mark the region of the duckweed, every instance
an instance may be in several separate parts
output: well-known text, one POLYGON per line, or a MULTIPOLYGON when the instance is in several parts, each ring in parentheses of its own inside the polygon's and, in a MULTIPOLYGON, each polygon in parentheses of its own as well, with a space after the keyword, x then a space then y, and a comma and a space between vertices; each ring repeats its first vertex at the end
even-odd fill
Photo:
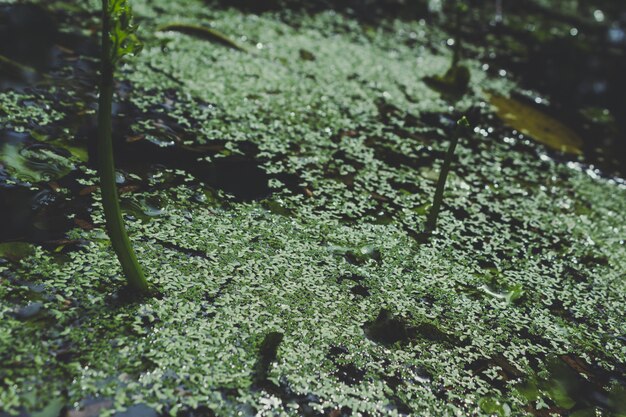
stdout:
MULTIPOLYGON (((450 63, 443 29, 413 21, 390 20, 373 27, 350 15, 326 11, 310 15, 291 10, 251 15, 232 8, 214 8, 199 0, 133 1, 145 48, 130 66, 122 66, 113 120, 118 149, 160 156, 147 168, 120 158, 120 180, 125 180, 126 223, 138 256, 161 296, 130 303, 120 288, 124 278, 104 231, 104 217, 95 172, 76 160, 76 171, 57 179, 58 190, 82 205, 67 214, 93 226, 72 228, 63 238, 77 244, 57 253, 45 242, 0 254, 0 405, 10 415, 100 404, 103 417, 141 412, 147 415, 315 415, 426 416, 621 413, 625 352, 626 188, 622 180, 606 178, 577 155, 565 157, 501 124, 487 103, 488 93, 506 96, 518 87, 506 78, 489 76, 475 57, 465 61, 472 74, 467 94, 451 105, 422 81, 427 74, 442 73, 450 63), (460 114, 481 109, 449 174, 437 234, 425 244, 418 240, 448 143, 446 132, 460 114), (213 27, 256 54, 245 54, 181 33, 157 31, 173 21, 213 27), (263 192, 241 194, 219 177, 242 166, 263 192), (176 150, 198 164, 170 166, 165 152, 176 150), (160 147, 141 135, 171 138, 172 147, 160 147), (34 304, 39 312, 26 319, 20 313, 34 304), (576 395, 592 386, 596 396, 576 395), (303 59, 301 50, 309 51, 315 59, 303 59)), ((43 84, 36 108, 0 114, 16 129, 43 123, 50 134, 65 128, 61 119, 90 114, 83 105, 48 102, 54 88, 43 84)), ((89 32, 95 1, 75 5, 76 20, 61 30, 89 32)), ((2 102, 19 103, 24 93, 2 92, 2 102)), ((67 127, 78 139, 85 127, 67 127)), ((72 93, 83 98, 80 82, 76 82, 72 93)), ((30 187, 49 190, 44 180, 30 187)))

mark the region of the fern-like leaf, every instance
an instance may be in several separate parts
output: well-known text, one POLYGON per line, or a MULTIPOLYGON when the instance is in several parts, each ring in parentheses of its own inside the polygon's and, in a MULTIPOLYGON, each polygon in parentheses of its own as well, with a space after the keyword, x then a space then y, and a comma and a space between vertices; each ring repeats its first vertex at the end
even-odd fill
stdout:
POLYGON ((127 0, 110 0, 108 6, 108 13, 110 20, 110 28, 109 35, 111 42, 111 62, 115 65, 119 63, 125 56, 138 54, 142 48, 142 44, 136 35, 137 26, 133 22, 132 10, 127 0))

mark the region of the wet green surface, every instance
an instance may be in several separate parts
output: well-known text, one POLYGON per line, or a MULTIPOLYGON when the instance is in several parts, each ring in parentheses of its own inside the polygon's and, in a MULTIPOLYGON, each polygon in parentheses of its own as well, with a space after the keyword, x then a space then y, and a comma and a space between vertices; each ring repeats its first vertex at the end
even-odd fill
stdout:
POLYGON ((487 44, 472 39, 493 16, 492 4, 467 15, 463 28, 466 47, 463 63, 472 73, 467 93, 453 98, 427 86, 426 77, 444 74, 450 65, 450 23, 421 7, 397 20, 361 10, 306 13, 295 7, 252 15, 243 0, 238 8, 210 7, 202 1, 133 1, 144 51, 120 71, 114 121, 120 193, 130 234, 147 275, 161 295, 152 299, 130 301, 103 227, 93 155, 98 17, 95 9, 52 1, 49 12, 26 12, 28 25, 53 17, 59 29, 36 59, 8 47, 1 54, 38 70, 37 78, 0 72, 0 211, 0 414, 74 415, 81 406, 109 415, 172 415, 265 416, 522 415, 620 416, 626 414, 626 279, 626 188, 619 172, 620 107, 606 96, 575 105, 517 67, 528 46, 570 40, 572 26, 592 41, 617 13, 606 6, 607 22, 600 22, 584 2, 576 13, 532 2, 527 17, 511 14, 500 29, 509 34, 487 44), (558 120, 551 137, 568 128, 580 136, 582 154, 558 152, 500 120, 488 100, 494 94, 513 97, 549 119, 558 120), (455 120, 467 113, 475 130, 460 141, 452 166, 436 235, 425 242, 421 233, 455 120), (212 37, 160 29, 171 23, 210 27, 248 51, 227 47, 212 37), (518 34, 536 14, 542 16, 530 41, 518 34), (572 122, 572 114, 580 114, 581 125, 572 122))

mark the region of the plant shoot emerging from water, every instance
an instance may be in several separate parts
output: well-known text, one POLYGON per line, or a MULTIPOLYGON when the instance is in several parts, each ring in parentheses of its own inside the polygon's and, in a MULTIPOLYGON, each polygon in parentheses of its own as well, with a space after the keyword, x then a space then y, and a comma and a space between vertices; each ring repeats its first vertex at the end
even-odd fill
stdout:
POLYGON ((131 244, 124 226, 115 180, 115 171, 112 140, 112 105, 114 85, 114 73, 117 65, 124 56, 139 53, 141 45, 135 34, 136 27, 132 23, 132 12, 130 6, 126 0, 102 0, 102 38, 101 61, 101 75, 98 108, 98 142, 97 149, 101 191, 107 231, 130 288, 138 294, 144 294, 148 292, 148 285, 131 244))
POLYGON ((441 208, 446 181, 450 170, 453 156, 461 135, 470 126, 466 117, 464 116, 459 120, 457 121, 457 125, 440 171, 432 206, 428 214, 426 223, 425 232, 428 234, 432 233, 436 228, 438 216, 441 208))

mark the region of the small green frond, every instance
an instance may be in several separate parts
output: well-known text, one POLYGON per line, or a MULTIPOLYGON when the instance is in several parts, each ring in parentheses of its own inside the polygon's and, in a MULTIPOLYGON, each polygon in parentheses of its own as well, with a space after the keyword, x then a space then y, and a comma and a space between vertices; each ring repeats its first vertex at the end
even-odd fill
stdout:
POLYGON ((469 128, 470 126, 470 124, 466 116, 461 117, 457 122, 457 125, 461 127, 469 128))
POLYGON ((133 22, 132 10, 127 0, 111 0, 108 5, 108 14, 110 18, 110 30, 109 34, 112 46, 111 51, 111 60, 113 64, 116 64, 127 55, 136 55, 141 51, 142 45, 135 33, 138 27, 133 22))

